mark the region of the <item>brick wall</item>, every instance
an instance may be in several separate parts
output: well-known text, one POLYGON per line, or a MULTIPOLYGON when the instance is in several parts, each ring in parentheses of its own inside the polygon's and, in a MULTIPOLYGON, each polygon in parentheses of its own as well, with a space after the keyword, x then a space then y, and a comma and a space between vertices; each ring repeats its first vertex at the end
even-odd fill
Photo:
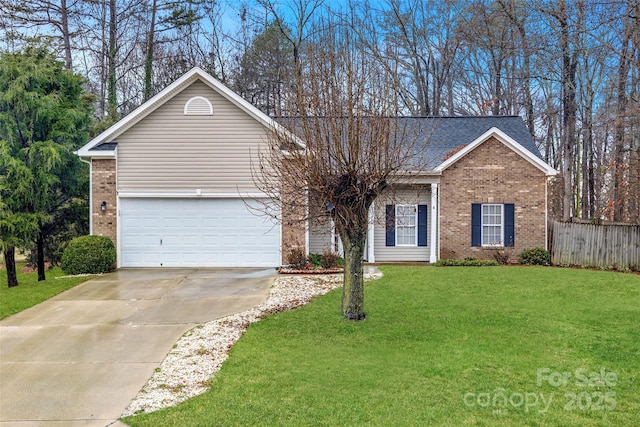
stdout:
MULTIPOLYGON (((281 183, 280 194, 282 210, 281 214, 282 226, 281 246, 282 256, 282 264, 287 264, 290 251, 295 248, 301 248, 306 251, 306 233, 307 203, 305 191, 301 191, 299 183, 295 182, 287 182, 286 178, 281 183)), ((288 161, 284 158, 283 161, 288 161)))
POLYGON ((537 247, 545 247, 545 195, 546 177, 544 173, 494 138, 490 138, 443 172, 441 178, 440 208, 441 228, 440 258, 459 258, 470 257, 492 259, 495 249, 471 246, 471 203, 513 203, 515 207, 515 244, 510 261, 514 262, 523 249, 537 247))
POLYGON ((117 245, 117 217, 116 194, 116 163, 115 159, 92 159, 92 205, 91 210, 93 225, 92 233, 95 235, 107 236, 117 245), (101 205, 104 200, 106 203, 106 211, 101 211, 101 205))

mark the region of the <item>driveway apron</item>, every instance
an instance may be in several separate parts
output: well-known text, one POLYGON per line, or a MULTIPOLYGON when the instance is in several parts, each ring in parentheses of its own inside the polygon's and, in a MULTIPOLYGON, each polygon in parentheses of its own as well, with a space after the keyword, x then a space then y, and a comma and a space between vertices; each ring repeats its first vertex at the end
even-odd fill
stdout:
POLYGON ((0 321, 0 426, 64 426, 101 427, 114 424, 130 402, 144 385, 181 335, 196 325, 249 309, 265 301, 274 276, 274 269, 125 269, 97 277, 25 311, 0 321))

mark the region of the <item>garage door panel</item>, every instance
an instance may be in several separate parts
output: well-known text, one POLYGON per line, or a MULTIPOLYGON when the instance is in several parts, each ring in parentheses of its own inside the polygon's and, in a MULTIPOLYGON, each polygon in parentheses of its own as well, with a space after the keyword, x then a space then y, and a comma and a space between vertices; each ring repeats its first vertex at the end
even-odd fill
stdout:
POLYGON ((243 201, 238 199, 136 199, 124 198, 120 200, 121 222, 121 263, 122 267, 183 266, 274 266, 279 264, 280 253, 279 249, 280 243, 279 229, 272 224, 270 220, 256 216, 248 210, 243 201))

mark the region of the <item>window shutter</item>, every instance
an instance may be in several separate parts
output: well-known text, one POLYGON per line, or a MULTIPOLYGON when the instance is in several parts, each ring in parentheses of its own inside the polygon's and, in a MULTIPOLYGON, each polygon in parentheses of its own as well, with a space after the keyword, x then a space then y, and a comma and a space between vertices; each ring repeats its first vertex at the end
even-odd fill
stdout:
POLYGON ((386 219, 385 223, 386 229, 386 246, 395 246, 395 205, 386 205, 386 219))
POLYGON ((427 223, 427 205, 418 205, 418 230, 417 228, 418 236, 418 246, 428 246, 427 232, 428 228, 427 223))
POLYGON ((482 246, 482 205, 475 202, 472 206, 471 218, 472 222, 471 233, 471 246, 482 246))
POLYGON ((504 246, 506 247, 515 245, 514 224, 515 226, 514 204, 504 204, 504 246))

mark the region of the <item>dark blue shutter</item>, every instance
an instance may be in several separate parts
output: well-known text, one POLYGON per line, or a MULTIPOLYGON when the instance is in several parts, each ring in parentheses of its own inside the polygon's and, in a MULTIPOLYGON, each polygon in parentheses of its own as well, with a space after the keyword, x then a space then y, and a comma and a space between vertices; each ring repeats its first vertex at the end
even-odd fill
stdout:
POLYGON ((386 218, 385 222, 386 228, 386 246, 395 246, 395 205, 386 205, 386 218))
POLYGON ((428 246, 427 239, 428 235, 427 230, 428 232, 427 219, 427 205, 418 205, 418 246, 428 246))
POLYGON ((472 206, 471 218, 472 222, 471 239, 471 246, 482 246, 482 204, 473 203, 472 206))
POLYGON ((514 209, 514 204, 504 204, 504 246, 515 246, 514 224, 515 220, 514 209))

